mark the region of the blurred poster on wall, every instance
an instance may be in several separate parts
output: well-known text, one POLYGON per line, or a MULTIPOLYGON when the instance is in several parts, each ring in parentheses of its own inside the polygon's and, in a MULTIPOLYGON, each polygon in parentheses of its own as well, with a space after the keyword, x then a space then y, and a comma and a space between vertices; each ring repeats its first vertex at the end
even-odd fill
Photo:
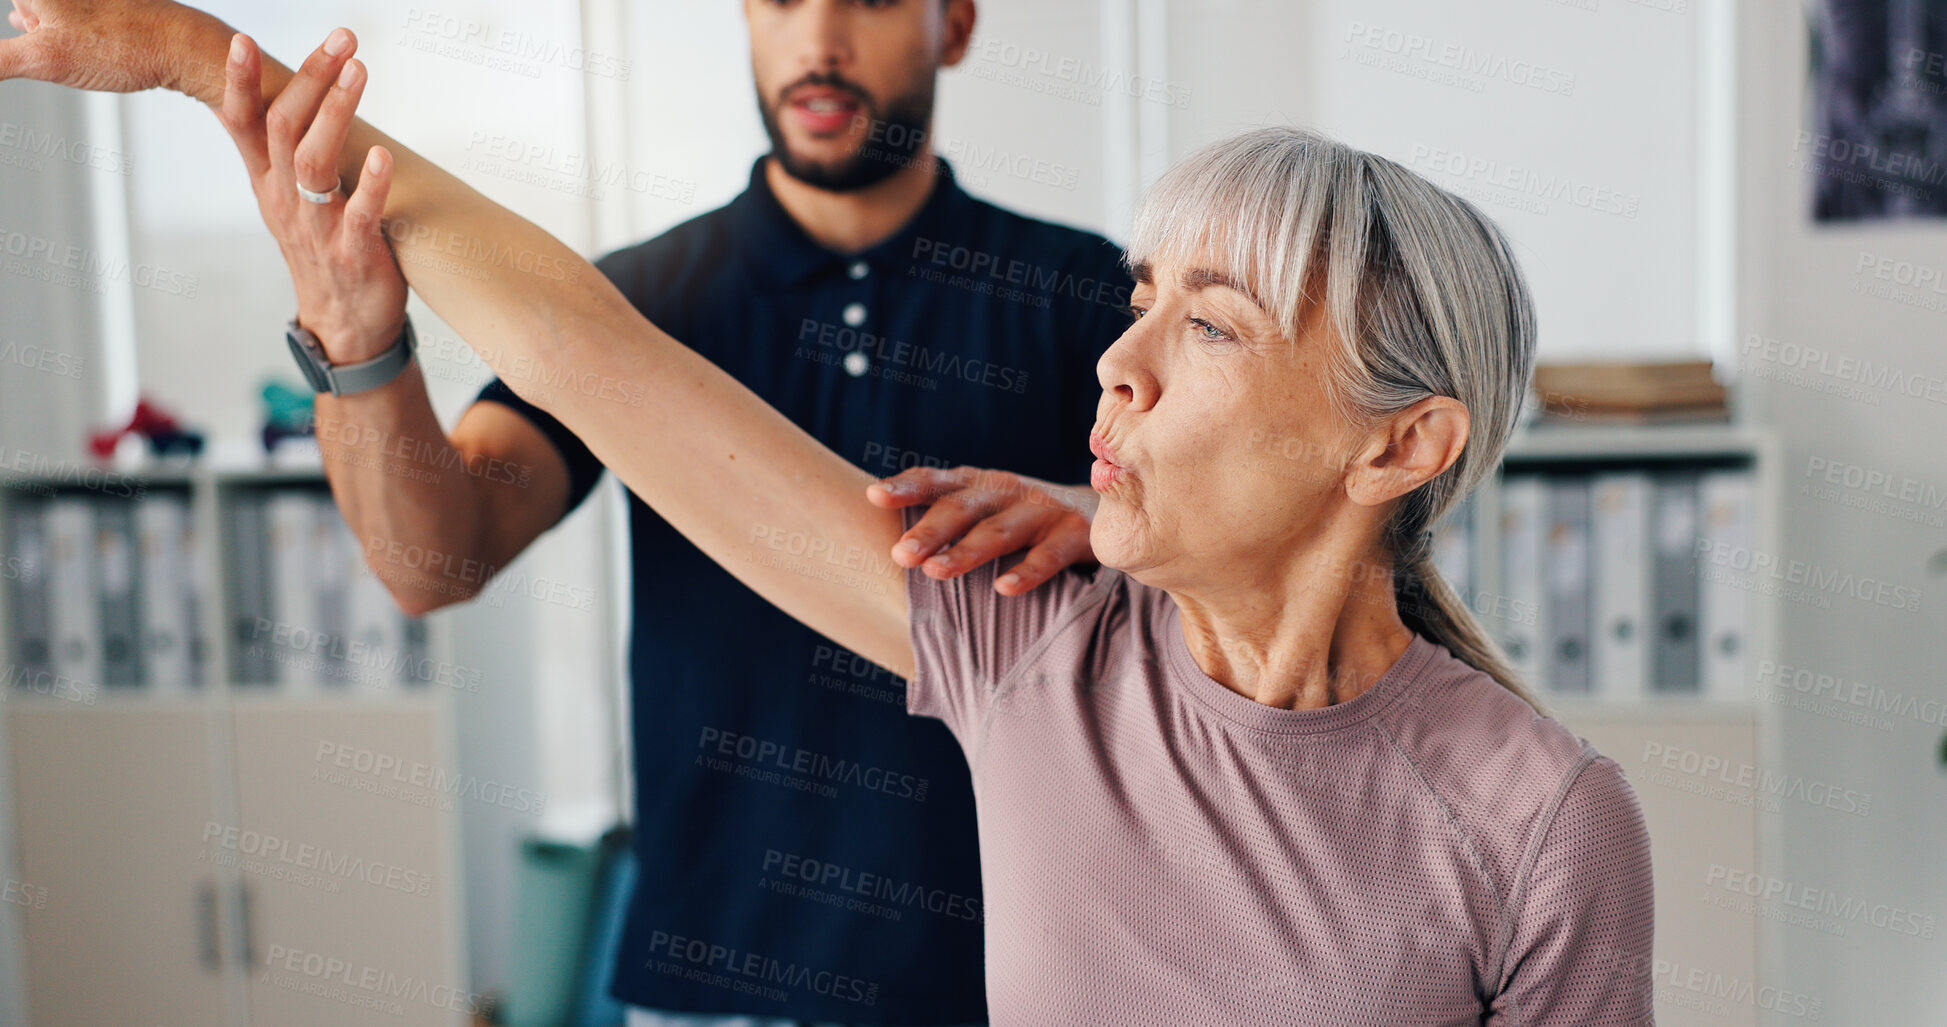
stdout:
POLYGON ((1947 0, 1816 0, 1812 30, 1813 126, 1799 149, 1814 180, 1813 209, 1816 222, 1947 216, 1947 0))

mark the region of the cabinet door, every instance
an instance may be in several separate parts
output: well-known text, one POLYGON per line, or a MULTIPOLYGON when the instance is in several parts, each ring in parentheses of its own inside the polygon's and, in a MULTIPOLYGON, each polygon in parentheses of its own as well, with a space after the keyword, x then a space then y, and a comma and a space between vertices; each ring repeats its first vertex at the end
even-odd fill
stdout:
POLYGON ((210 722, 201 708, 69 708, 17 701, 7 711, 23 883, 40 890, 34 903, 23 910, 27 988, 34 1027, 93 1027, 106 1023, 206 1027, 227 1022, 217 895, 227 872, 207 859, 202 839, 212 821, 210 722))
POLYGON ((475 792, 447 771, 434 698, 401 696, 381 700, 238 697, 233 706, 238 823, 231 843, 240 854, 251 960, 251 1023, 281 1027, 380 1025, 387 1027, 448 1027, 465 1023, 475 1003, 459 969, 455 907, 458 883, 449 878, 452 810, 475 792))
POLYGON ((1722 887, 1727 875, 1758 873, 1758 814, 1748 800, 1750 789, 1721 788, 1686 789, 1697 777, 1663 767, 1664 754, 1698 754, 1723 760, 1730 768, 1756 764, 1754 714, 1742 710, 1705 717, 1642 711, 1603 711, 1565 717, 1572 730, 1621 765, 1638 795, 1651 839, 1655 898, 1654 972, 1657 1022, 1662 1027, 1741 1027, 1759 1022, 1756 995, 1758 920, 1735 901, 1743 897, 1722 887))

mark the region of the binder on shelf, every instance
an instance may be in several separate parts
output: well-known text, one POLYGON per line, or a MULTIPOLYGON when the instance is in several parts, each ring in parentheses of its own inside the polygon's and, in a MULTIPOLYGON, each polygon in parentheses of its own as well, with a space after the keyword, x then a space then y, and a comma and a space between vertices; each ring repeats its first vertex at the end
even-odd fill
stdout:
POLYGON ((1561 476, 1547 480, 1544 570, 1548 630, 1543 676, 1550 691, 1567 694, 1586 694, 1591 691, 1590 660, 1590 482, 1585 476, 1561 476))
POLYGON ((101 619, 102 684, 109 687, 137 687, 145 684, 142 660, 138 548, 135 529, 135 500, 96 498, 95 563, 101 619))
POLYGON ((276 613, 271 606, 271 587, 268 563, 268 538, 265 521, 264 498, 256 492, 250 491, 235 496, 230 512, 233 543, 229 551, 233 554, 234 581, 230 582, 235 602, 230 642, 237 683, 257 685, 274 683, 273 664, 269 656, 276 613))
POLYGON ((7 598, 10 617, 9 659, 11 665, 5 668, 7 679, 21 690, 49 689, 54 675, 53 645, 47 584, 50 569, 45 529, 45 505, 38 497, 22 497, 9 500, 7 537, 0 544, 5 546, 7 598))
POLYGON ((189 508, 186 496, 153 492, 134 507, 140 587, 142 661, 147 683, 156 691, 186 690, 200 682, 193 662, 197 603, 192 578, 193 553, 189 508))
POLYGON ((1492 605, 1501 615, 1490 620, 1517 675, 1538 686, 1543 680, 1543 641, 1547 636, 1546 612, 1543 607, 1543 525, 1546 509, 1546 486, 1544 480, 1531 474, 1506 477, 1503 487, 1500 534, 1505 602, 1492 605))
POLYGON ((62 495, 47 502, 46 525, 49 557, 48 596, 51 631, 54 641, 52 663, 57 676, 68 679, 64 689, 91 693, 101 686, 104 666, 100 642, 102 634, 101 609, 95 575, 95 509, 89 498, 62 495))
POLYGON ((326 642, 318 652, 323 662, 321 681, 330 688, 342 688, 355 683, 360 670, 351 649, 348 623, 350 572, 348 561, 357 559, 357 553, 346 551, 352 539, 343 528, 342 518, 330 493, 312 494, 309 520, 310 542, 320 630, 326 642))
POLYGON ((1593 478, 1591 494, 1591 549, 1592 553, 1591 670, 1595 693, 1607 698, 1624 699, 1640 698, 1648 692, 1649 607, 1648 602, 1649 575, 1646 554, 1652 481, 1644 472, 1602 474, 1593 478))
MULTIPOLYGON (((1726 581, 1700 578, 1700 626, 1703 690, 1714 697, 1748 698, 1746 613, 1749 594, 1726 581)), ((1702 523, 1700 535, 1713 552, 1733 552, 1750 546, 1751 504, 1751 474, 1746 470, 1706 472, 1700 479, 1699 489, 1702 523)))
POLYGON ((1700 569, 1696 551, 1699 534, 1698 477, 1694 472, 1675 472, 1659 476, 1654 485, 1652 578, 1650 596, 1655 628, 1651 642, 1652 692, 1697 693, 1700 685, 1699 606, 1700 569))
POLYGON ((308 687, 319 682, 318 655, 329 641, 320 638, 322 617, 315 586, 314 505, 309 490, 281 489, 270 494, 264 501, 264 520, 268 546, 267 566, 271 583, 269 631, 259 628, 257 642, 270 661, 271 680, 292 688, 308 687))
POLYGON ((388 690, 408 680, 405 669, 412 656, 405 628, 407 619, 381 580, 366 567, 358 540, 340 516, 336 521, 336 530, 341 534, 340 549, 346 556, 346 628, 355 658, 354 679, 367 689, 388 690))

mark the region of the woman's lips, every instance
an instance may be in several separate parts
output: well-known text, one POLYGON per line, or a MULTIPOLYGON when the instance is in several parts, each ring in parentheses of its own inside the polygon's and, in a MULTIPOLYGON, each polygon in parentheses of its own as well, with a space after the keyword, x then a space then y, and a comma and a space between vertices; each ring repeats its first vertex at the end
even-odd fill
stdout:
POLYGON ((1115 453, 1104 438, 1092 432, 1089 439, 1090 450, 1097 458, 1091 468, 1091 486, 1098 491, 1105 491, 1115 483, 1128 469, 1115 461, 1115 453))

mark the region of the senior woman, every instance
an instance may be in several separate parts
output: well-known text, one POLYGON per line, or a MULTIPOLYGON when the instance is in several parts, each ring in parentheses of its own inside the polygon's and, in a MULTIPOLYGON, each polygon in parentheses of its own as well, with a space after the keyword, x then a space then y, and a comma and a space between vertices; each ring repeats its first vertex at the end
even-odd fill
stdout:
MULTIPOLYGON (((1534 328, 1526 289, 1503 235, 1474 207, 1387 160, 1306 132, 1268 128, 1209 146, 1173 168, 1144 198, 1132 236, 1133 324, 1099 362, 1092 571, 1067 570, 1020 598, 998 595, 996 566, 941 580, 876 559, 896 545, 925 549, 892 483, 877 483, 647 321, 572 251, 352 118, 365 78, 342 29, 291 78, 218 22, 171 5, 14 0, 29 35, 0 49, 0 71, 103 89, 169 83, 220 107, 295 274, 389 239, 412 286, 497 364, 539 358, 633 382, 650 396, 646 408, 535 396, 669 522, 762 595, 836 641, 909 679, 909 710, 945 721, 974 770, 985 886, 989 1004, 997 1024, 1649 1024, 1650 872, 1644 821, 1619 767, 1539 711, 1428 562, 1426 527, 1492 469, 1509 435, 1531 366, 1534 328), (356 191, 328 207, 296 203, 297 187, 329 192, 333 169, 356 191)), ((673 942, 661 957, 732 975, 754 971, 673 942)))

